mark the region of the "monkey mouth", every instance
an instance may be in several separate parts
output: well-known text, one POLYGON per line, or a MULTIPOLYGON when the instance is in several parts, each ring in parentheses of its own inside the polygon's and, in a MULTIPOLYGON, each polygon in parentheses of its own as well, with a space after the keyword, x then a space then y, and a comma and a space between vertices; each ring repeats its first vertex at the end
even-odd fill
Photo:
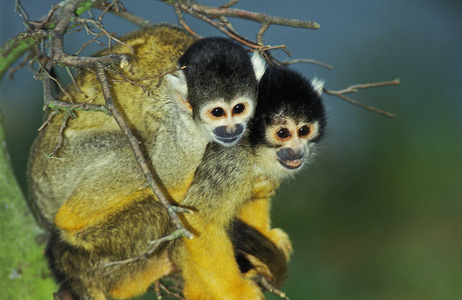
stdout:
POLYGON ((289 160, 283 160, 279 159, 280 164, 286 168, 289 169, 296 169, 300 167, 303 163, 303 159, 289 160))
POLYGON ((226 144, 230 144, 236 142, 240 137, 240 135, 235 135, 237 136, 229 137, 216 137, 219 141, 226 144))

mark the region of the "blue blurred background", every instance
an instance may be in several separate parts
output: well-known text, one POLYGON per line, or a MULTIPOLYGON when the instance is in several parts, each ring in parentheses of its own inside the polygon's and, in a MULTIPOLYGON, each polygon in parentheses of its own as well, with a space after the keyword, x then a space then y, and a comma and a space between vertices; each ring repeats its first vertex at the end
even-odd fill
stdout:
MULTIPOLYGON (((290 277, 283 289, 291 299, 462 299, 462 2, 458 0, 319 1, 241 0, 235 7, 277 16, 315 21, 322 25, 319 30, 297 29, 271 25, 264 42, 271 45, 286 44, 294 58, 310 58, 335 66, 332 71, 308 63, 291 66, 307 76, 325 79, 327 88, 335 90, 359 83, 385 81, 400 78, 402 85, 365 90, 350 96, 356 100, 396 113, 399 117, 392 119, 362 109, 331 96, 324 96, 329 115, 329 125, 315 162, 294 180, 283 185, 274 200, 273 224, 286 230, 292 238, 295 251, 290 262, 290 277)), ((0 86, 0 107, 7 132, 8 145, 18 179, 24 185, 28 149, 41 123, 42 92, 41 83, 33 79, 31 71, 24 69, 15 73, 12 81, 5 75, 0 86)), ((125 8, 153 22, 178 22, 172 8, 157 1, 126 1, 125 8)), ((24 29, 21 20, 14 11, 14 0, 2 0, 0 14, 0 44, 24 29)), ((55 1, 22 0, 23 5, 33 19, 44 16, 55 1)), ((104 22, 108 31, 122 34, 137 28, 125 21, 106 15, 104 22)), ((260 25, 249 21, 233 20, 236 30, 253 39, 260 25)), ((221 35, 218 31, 190 17, 185 17, 192 29, 204 36, 221 35)), ((87 38, 83 33, 65 41, 71 54, 77 51, 87 38)), ((274 53, 280 59, 288 58, 282 50, 274 53)), ((218 5, 224 2, 199 1, 208 5, 218 5)), ((99 48, 92 45, 86 53, 93 53, 99 48)))

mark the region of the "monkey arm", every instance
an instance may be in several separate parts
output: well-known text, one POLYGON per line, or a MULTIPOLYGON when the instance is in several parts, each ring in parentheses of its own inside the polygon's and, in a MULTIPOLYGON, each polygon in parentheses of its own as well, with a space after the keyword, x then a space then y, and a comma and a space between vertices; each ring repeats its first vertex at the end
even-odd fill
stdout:
POLYGON ((254 182, 253 187, 253 191, 251 200, 246 202, 242 208, 238 211, 237 218, 259 231, 262 234, 268 238, 283 251, 287 259, 289 258, 292 250, 292 246, 288 235, 281 229, 277 228, 271 229, 270 213, 271 205, 271 197, 275 194, 275 190, 279 187, 279 181, 265 176, 259 176, 254 182))

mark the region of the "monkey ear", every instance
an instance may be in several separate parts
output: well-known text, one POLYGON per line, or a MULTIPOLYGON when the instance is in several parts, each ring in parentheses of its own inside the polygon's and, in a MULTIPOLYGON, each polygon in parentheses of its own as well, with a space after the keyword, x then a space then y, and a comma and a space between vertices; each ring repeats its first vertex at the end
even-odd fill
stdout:
POLYGON ((178 70, 180 71, 176 71, 177 75, 169 74, 166 75, 165 78, 168 83, 169 87, 171 91, 174 96, 180 96, 184 102, 186 102, 188 90, 187 86, 187 82, 183 70, 178 70))
POLYGON ((170 91, 173 97, 175 98, 179 98, 180 101, 185 107, 189 112, 192 112, 192 108, 190 104, 187 100, 187 96, 188 92, 187 82, 183 70, 178 70, 176 76, 171 74, 166 74, 165 78, 169 86, 170 91))
POLYGON ((325 83, 325 81, 321 80, 318 78, 314 78, 311 83, 314 89, 318 94, 319 95, 321 95, 323 91, 325 83))
POLYGON ((266 68, 266 64, 265 60, 261 57, 258 51, 254 51, 253 55, 251 59, 257 81, 261 81, 260 80, 265 72, 266 68))

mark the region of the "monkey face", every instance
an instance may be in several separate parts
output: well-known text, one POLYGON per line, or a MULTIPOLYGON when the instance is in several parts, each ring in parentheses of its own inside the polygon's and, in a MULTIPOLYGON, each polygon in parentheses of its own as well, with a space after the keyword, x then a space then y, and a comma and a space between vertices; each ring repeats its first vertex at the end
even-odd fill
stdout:
POLYGON ((297 122, 287 117, 277 117, 278 121, 269 126, 265 129, 264 142, 260 144, 256 147, 257 164, 264 172, 277 178, 292 174, 301 169, 304 164, 312 157, 316 144, 317 139, 320 134, 320 125, 319 121, 307 122, 297 122))
POLYGON ((211 140, 225 146, 232 146, 241 138, 247 127, 247 123, 254 113, 254 101, 245 97, 239 97, 228 103, 224 101, 214 101, 201 108, 199 116, 205 129, 211 136, 211 140))
POLYGON ((319 135, 319 126, 318 122, 308 123, 305 122, 297 123, 292 120, 288 120, 280 124, 276 124, 269 127, 266 134, 266 138, 269 143, 276 146, 275 151, 277 160, 281 166, 289 170, 294 170, 300 168, 310 155, 310 149, 313 143, 309 143, 319 135))

